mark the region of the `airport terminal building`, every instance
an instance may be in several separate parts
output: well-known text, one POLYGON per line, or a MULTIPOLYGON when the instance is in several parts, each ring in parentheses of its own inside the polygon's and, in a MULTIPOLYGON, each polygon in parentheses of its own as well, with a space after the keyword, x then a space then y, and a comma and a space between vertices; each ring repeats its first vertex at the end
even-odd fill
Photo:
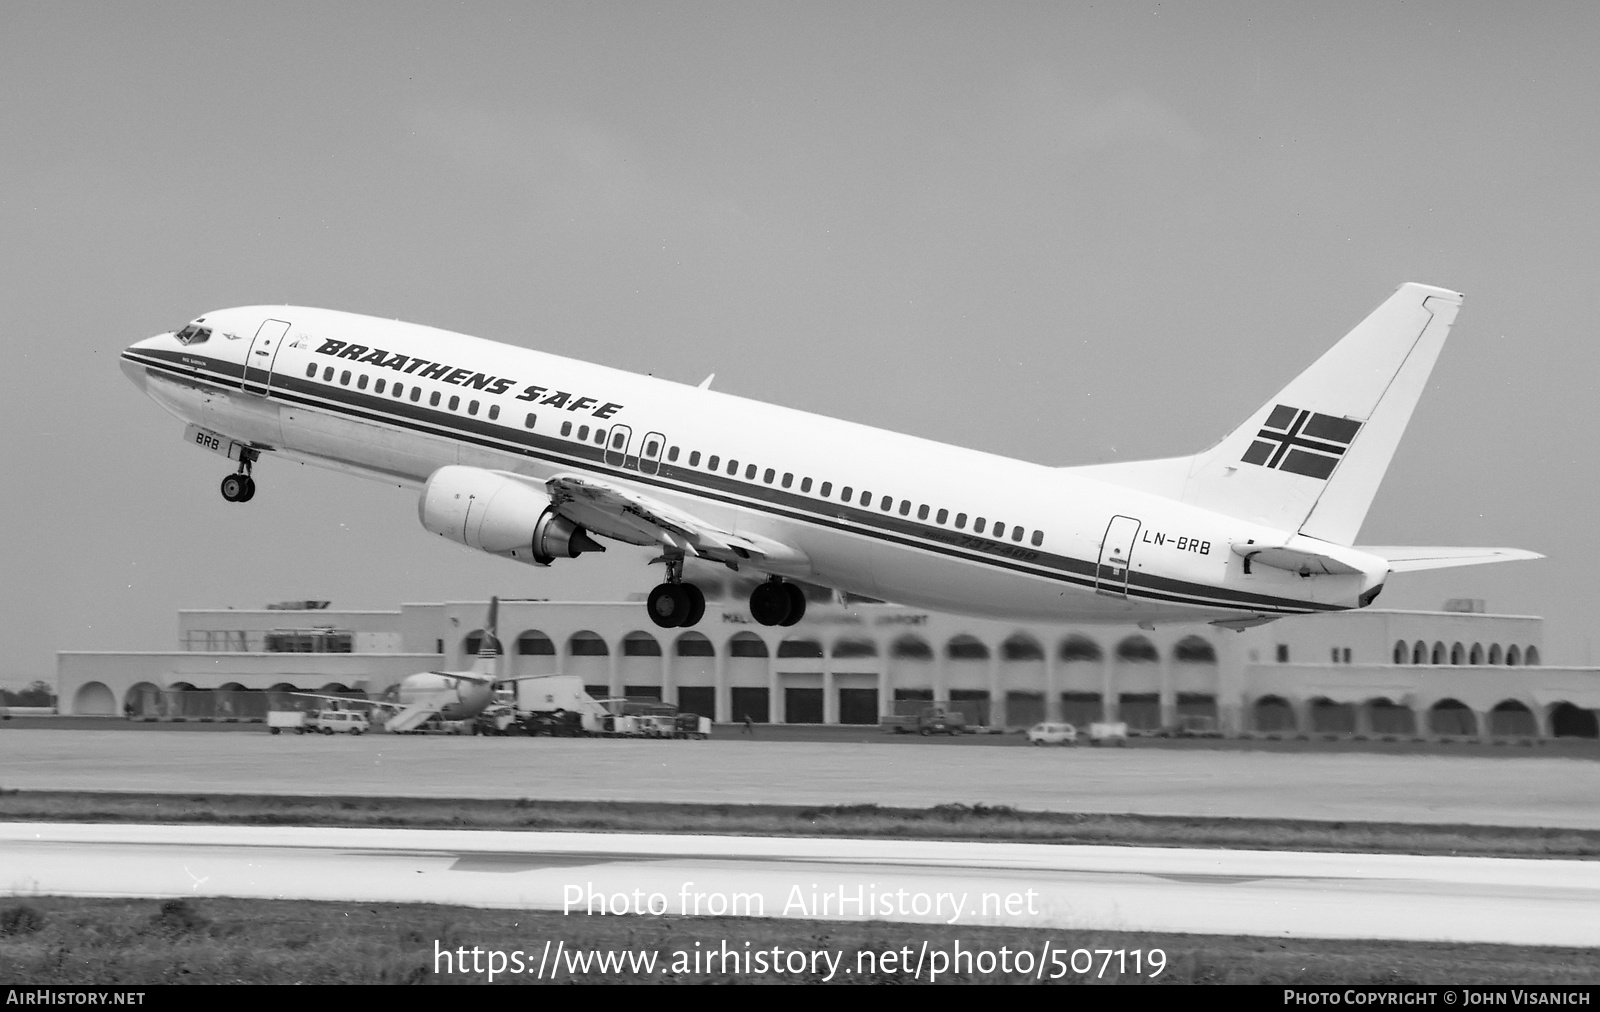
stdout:
MULTIPOLYGON (((1015 729, 1043 720, 1122 720, 1137 732, 1179 727, 1225 734, 1499 738, 1597 737, 1600 669, 1543 666, 1541 618, 1486 613, 1478 601, 1453 601, 1441 612, 1365 610, 1282 620, 1238 633, 1205 625, 1136 628, 985 620, 880 603, 846 602, 814 588, 806 618, 792 628, 764 627, 751 620, 739 588, 698 581, 708 592, 707 614, 695 629, 659 629, 650 624, 641 603, 502 600, 499 619, 504 675, 579 674, 593 696, 658 699, 723 722, 875 724, 883 713, 924 700, 950 701, 973 723, 1015 729)), ((407 604, 394 611, 336 611, 323 602, 290 602, 260 610, 196 610, 179 612, 179 643, 173 652, 64 652, 58 655, 57 691, 62 713, 245 720, 266 708, 266 692, 297 690, 383 697, 414 671, 465 669, 477 651, 486 602, 407 604)))

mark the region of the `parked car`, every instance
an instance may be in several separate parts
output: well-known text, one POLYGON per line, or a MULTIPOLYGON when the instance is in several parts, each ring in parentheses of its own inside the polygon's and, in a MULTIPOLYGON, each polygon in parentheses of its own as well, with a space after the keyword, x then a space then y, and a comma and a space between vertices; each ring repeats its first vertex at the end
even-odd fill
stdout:
POLYGON ((354 735, 359 735, 372 729, 370 722, 365 711, 345 710, 324 710, 318 712, 307 724, 307 730, 318 731, 324 734, 347 733, 354 735))
POLYGON ((1041 722, 1028 729, 1026 735, 1030 743, 1036 746, 1050 744, 1073 745, 1077 742, 1078 733, 1076 727, 1069 723, 1041 722))

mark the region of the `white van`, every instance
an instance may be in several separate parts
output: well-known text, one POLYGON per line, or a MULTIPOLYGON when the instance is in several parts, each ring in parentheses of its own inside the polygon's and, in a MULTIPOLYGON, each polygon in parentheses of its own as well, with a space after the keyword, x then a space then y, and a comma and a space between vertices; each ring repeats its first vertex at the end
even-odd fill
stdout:
POLYGON ((324 734, 347 733, 354 735, 359 735, 371 730, 371 724, 365 711, 347 710, 321 710, 307 722, 307 730, 320 732, 324 734))

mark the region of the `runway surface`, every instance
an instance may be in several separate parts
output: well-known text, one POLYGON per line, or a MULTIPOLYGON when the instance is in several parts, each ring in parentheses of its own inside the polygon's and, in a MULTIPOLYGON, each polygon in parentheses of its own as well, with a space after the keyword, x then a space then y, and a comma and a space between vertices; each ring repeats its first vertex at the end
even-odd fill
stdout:
POLYGON ((1163 815, 1600 828, 1600 763, 1579 759, 1067 748, 1036 749, 722 740, 705 741, 386 736, 347 737, 26 730, 0 733, 0 788, 258 794, 311 794, 743 804, 869 804, 916 808, 948 803, 1007 805, 1030 810, 1163 815))
POLYGON ((219 896, 358 901, 430 902, 485 907, 564 910, 573 917, 684 914, 1023 926, 1080 929, 1588 946, 1600 945, 1600 862, 901 841, 512 832, 0 823, 0 893, 88 896, 219 896))

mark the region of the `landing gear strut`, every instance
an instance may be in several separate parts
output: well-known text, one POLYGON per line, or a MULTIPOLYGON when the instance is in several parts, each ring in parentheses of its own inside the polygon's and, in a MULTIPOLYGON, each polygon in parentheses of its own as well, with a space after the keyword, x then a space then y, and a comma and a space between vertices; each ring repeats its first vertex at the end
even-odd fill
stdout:
POLYGON ((803 619, 806 609, 806 598, 800 587, 792 583, 785 582, 775 576, 753 590, 750 600, 751 615, 760 625, 790 627, 803 619))
POLYGON ((705 612, 705 600, 703 592, 693 584, 682 582, 683 556, 672 557, 666 558, 668 581, 655 587, 647 597, 647 609, 651 619, 659 628, 692 627, 700 621, 705 612))
POLYGON ((221 494, 227 502, 249 502, 253 497, 257 489, 251 473, 252 466, 258 455, 258 451, 246 448, 240 458, 240 467, 238 471, 225 477, 221 484, 221 494))

